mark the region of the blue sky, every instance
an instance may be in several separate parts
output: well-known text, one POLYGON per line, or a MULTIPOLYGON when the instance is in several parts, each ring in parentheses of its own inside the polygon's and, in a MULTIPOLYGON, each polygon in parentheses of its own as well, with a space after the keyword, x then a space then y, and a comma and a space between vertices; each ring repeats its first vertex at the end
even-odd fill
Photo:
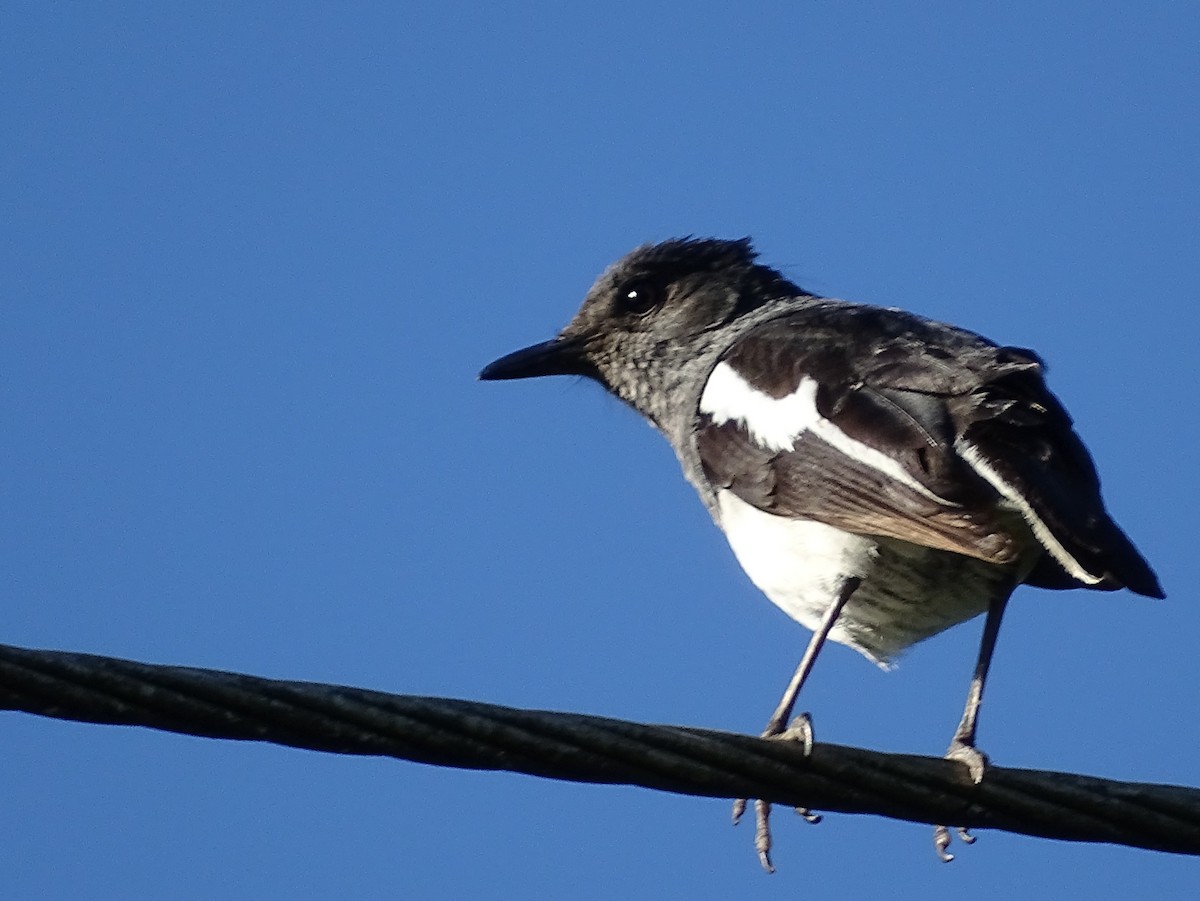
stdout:
MULTIPOLYGON (((1198 565, 1189 525, 1198 491, 1196 374, 1200 11, 1188 4, 1041 3, 988 8, 949 3, 659 4, 8 4, 0 19, 0 282, 5 290, 0 338, 0 540, 7 643, 742 731, 761 729, 808 638, 750 586, 657 435, 596 387, 570 380, 484 385, 474 375, 491 358, 555 333, 602 267, 638 243, 680 234, 754 235, 765 258, 816 292, 919 311, 1040 352, 1100 466, 1111 510, 1156 567, 1170 598, 1022 589, 1009 609, 981 722, 980 744, 997 763, 1184 784, 1200 782, 1194 670, 1198 565)), ((49 721, 11 713, 4 716, 0 880, 7 897, 815 897, 1078 897, 1179 896, 1196 878, 1190 859, 985 833, 950 866, 937 864, 926 827, 834 815, 816 828, 777 814, 777 875, 759 873, 748 827, 729 828, 727 803, 49 721)), ((895 673, 881 673, 846 648, 829 647, 803 697, 821 739, 897 751, 941 754, 957 721, 981 626, 972 622, 912 650, 895 673)))

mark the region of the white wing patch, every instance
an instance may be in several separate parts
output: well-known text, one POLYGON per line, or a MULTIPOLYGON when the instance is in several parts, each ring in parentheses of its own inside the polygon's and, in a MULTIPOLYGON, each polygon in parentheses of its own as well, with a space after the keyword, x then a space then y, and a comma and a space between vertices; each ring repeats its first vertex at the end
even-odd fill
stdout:
POLYGON ((715 367, 706 384, 698 408, 719 425, 731 420, 741 423, 754 440, 764 447, 776 451, 792 451, 803 433, 809 432, 853 460, 876 470, 942 505, 957 506, 936 495, 915 479, 896 461, 887 455, 847 435, 833 423, 821 416, 816 406, 817 382, 809 376, 803 377, 795 391, 785 397, 776 399, 753 388, 728 363, 722 362, 715 367))
POLYGON ((1085 570, 1080 564, 1061 544, 1023 496, 985 461, 977 447, 959 438, 954 447, 961 458, 969 465, 1021 514, 1036 538, 1049 552, 1054 559, 1073 577, 1086 584, 1098 584, 1103 578, 1095 576, 1085 570))

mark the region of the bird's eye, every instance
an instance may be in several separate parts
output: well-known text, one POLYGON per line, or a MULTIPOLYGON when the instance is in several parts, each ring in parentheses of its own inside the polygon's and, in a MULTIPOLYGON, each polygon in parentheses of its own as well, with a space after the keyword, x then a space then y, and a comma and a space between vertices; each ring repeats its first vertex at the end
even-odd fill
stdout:
POLYGON ((651 282, 642 280, 632 281, 621 286, 618 291, 617 300, 620 307, 623 311, 639 316, 646 315, 659 305, 661 293, 658 287, 651 282))

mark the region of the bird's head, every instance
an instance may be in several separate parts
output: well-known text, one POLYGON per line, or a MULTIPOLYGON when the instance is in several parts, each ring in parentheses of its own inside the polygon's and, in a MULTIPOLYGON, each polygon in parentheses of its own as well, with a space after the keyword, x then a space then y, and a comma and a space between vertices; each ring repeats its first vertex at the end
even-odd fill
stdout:
POLYGON ((484 380, 516 379, 548 375, 581 375, 594 379, 661 427, 679 387, 693 377, 699 385, 727 343, 722 334, 725 327, 774 300, 807 294, 774 270, 758 263, 750 239, 732 240, 682 238, 639 247, 608 268, 592 286, 578 312, 556 338, 519 350, 490 363, 479 375, 484 380))

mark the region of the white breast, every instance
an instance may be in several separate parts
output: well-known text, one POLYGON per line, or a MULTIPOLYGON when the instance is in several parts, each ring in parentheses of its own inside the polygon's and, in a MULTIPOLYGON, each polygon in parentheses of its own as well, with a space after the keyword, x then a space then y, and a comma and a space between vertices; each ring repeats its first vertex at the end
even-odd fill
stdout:
POLYGON ((1015 584, 1010 570, 960 555, 884 538, 856 535, 818 522, 790 519, 763 512, 725 489, 716 493, 720 523, 739 562, 753 582, 788 615, 809 629, 815 629, 846 578, 855 576, 863 580, 830 633, 831 640, 850 646, 885 668, 896 655, 913 644, 984 612, 993 600, 1010 594, 1015 584))

